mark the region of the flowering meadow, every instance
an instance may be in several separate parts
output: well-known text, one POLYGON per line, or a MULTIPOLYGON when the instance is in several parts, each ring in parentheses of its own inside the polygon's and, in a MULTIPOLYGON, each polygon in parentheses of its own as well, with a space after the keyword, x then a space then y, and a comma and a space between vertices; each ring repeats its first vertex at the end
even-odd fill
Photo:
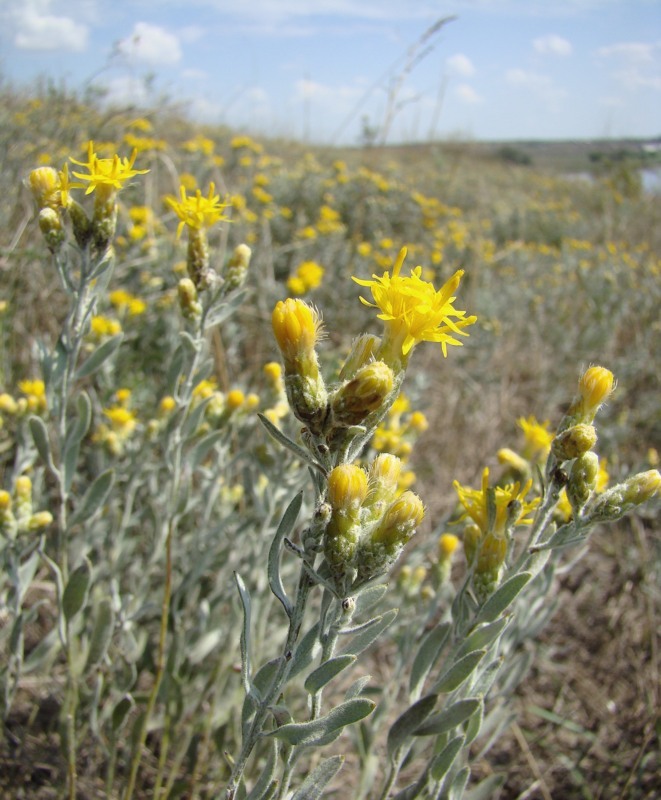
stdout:
POLYGON ((518 164, 462 143, 392 148, 310 148, 194 124, 173 108, 109 110, 61 90, 36 88, 31 95, 4 88, 0 116, 0 337, 0 708, 0 785, 5 797, 274 799, 645 798, 659 790, 659 516, 661 428, 661 197, 644 193, 634 168, 617 163, 586 181, 518 164))

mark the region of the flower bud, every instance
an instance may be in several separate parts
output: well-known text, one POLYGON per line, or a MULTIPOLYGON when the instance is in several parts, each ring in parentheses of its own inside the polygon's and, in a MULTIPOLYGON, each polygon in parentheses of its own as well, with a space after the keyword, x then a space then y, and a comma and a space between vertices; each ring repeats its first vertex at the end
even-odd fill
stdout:
POLYGON ((182 314, 185 318, 191 320, 200 317, 202 313, 202 307, 198 300, 198 294, 194 282, 189 278, 182 278, 178 284, 178 292, 179 302, 182 314))
POLYGON ((187 268, 188 274, 198 291, 202 291, 209 288, 217 277, 209 265, 210 258, 208 240, 205 228, 197 228, 189 227, 188 232, 189 232, 187 252, 187 268))
POLYGON ((47 511, 41 511, 32 515, 28 521, 27 528, 28 532, 39 532, 53 523, 53 517, 51 513, 47 511))
POLYGON ((568 428, 557 434, 553 441, 551 449, 553 454, 559 462, 575 459, 592 449, 597 441, 597 436, 596 429, 591 425, 580 423, 568 428))
POLYGON ((367 520, 372 521, 380 519, 394 498, 398 487, 402 466, 401 460, 397 457, 388 453, 383 453, 376 457, 372 462, 369 469, 368 484, 369 489, 368 494, 363 504, 364 512, 367 520))
POLYGON ((576 517, 588 501, 596 486, 599 472, 599 460, 597 455, 590 451, 576 459, 572 467, 566 488, 567 496, 573 512, 576 517))
POLYGON ((282 353, 285 367, 285 387, 290 405, 296 417, 307 425, 315 433, 322 432, 328 413, 328 399, 325 384, 320 372, 315 347, 321 325, 319 316, 316 311, 301 300, 289 298, 276 304, 272 317, 274 335, 282 353))
POLYGON ((473 584, 479 602, 484 602, 493 592, 499 584, 508 549, 508 542, 506 538, 490 532, 483 540, 478 554, 473 577, 473 584))
POLYGON ((14 490, 15 504, 15 514, 19 530, 26 530, 28 521, 32 514, 32 484, 31 479, 27 476, 23 475, 16 479, 14 490))
POLYGON ((343 464, 334 468, 329 475, 327 499, 332 511, 326 529, 324 541, 324 553, 332 570, 339 574, 349 565, 354 554, 360 533, 360 507, 368 492, 368 482, 366 473, 359 467, 349 464, 343 464))
POLYGON ((381 361, 376 361, 362 367, 356 372, 355 377, 339 388, 332 401, 332 408, 335 422, 339 425, 347 427, 361 424, 369 414, 381 407, 392 390, 394 383, 394 376, 391 368, 381 361))
POLYGON ((40 210, 38 218, 39 226, 49 250, 54 253, 58 251, 65 239, 65 232, 62 226, 60 215, 52 207, 45 207, 40 210))
POLYGON ((509 448, 502 448, 497 453, 498 461, 519 476, 526 476, 530 470, 528 462, 514 451, 509 448))
POLYGON ((612 371, 600 366, 591 366, 583 373, 579 380, 578 391, 559 427, 560 432, 577 423, 591 424, 599 409, 612 393, 615 387, 615 381, 612 371))
POLYGON ((416 494, 410 491, 406 491, 390 505, 381 521, 372 534, 372 542, 385 545, 386 549, 390 551, 404 545, 409 540, 424 517, 424 507, 422 502, 416 494))
POLYGON ((342 380, 352 379, 358 370, 372 361, 375 353, 381 343, 380 338, 372 334, 362 334, 353 340, 350 352, 345 361, 340 371, 339 375, 342 380))
POLYGON ((10 493, 4 490, 0 490, 0 534, 11 541, 15 539, 17 531, 17 523, 12 510, 12 499, 10 493))
POLYGON ((225 281, 225 287, 227 291, 232 291, 242 286, 245 281, 252 253, 251 248, 245 244, 240 244, 235 249, 227 264, 224 275, 225 281))
POLYGON ((635 475, 597 496, 585 516, 589 522, 612 521, 620 518, 630 510, 653 498, 661 493, 661 475, 658 470, 650 470, 635 475))

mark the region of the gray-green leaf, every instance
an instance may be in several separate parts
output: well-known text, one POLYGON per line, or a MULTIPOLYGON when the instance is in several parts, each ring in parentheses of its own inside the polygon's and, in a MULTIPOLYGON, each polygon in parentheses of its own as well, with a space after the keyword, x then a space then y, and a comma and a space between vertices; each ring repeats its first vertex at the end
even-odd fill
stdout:
POLYGON ((39 417, 35 416, 31 416, 29 420, 29 426, 31 434, 39 455, 52 473, 57 474, 58 471, 53 462, 47 428, 43 420, 39 417))
POLYGON ((356 656, 351 654, 346 654, 338 656, 327 661, 312 672, 307 678, 305 682, 304 687, 308 693, 314 694, 320 690, 342 671, 356 661, 356 656))
POLYGON ((358 655, 366 649, 391 625, 398 613, 398 609, 392 609, 382 615, 375 618, 363 626, 359 633, 353 636, 346 646, 343 648, 343 652, 358 655))
POLYGON ((533 576, 528 572, 523 572, 515 575, 505 581, 485 603, 481 609, 476 620, 476 624, 487 622, 492 622, 503 613, 506 609, 513 601, 533 576))
POLYGON ((87 667, 88 669, 100 663, 107 651, 113 634, 115 617, 112 601, 108 598, 103 598, 100 602, 96 611, 94 623, 87 660, 87 667))
POLYGON ((73 513, 69 519, 69 526, 73 526, 85 521, 94 515, 102 506, 105 502, 111 490, 114 483, 114 469, 108 469, 96 478, 89 488, 73 513))
POLYGON ((321 797, 325 787, 337 773, 342 766, 344 761, 344 756, 338 755, 329 758, 321 762, 306 779, 293 796, 291 800, 317 800, 321 797))
POLYGON ((251 601, 249 593, 240 575, 235 571, 234 576, 238 588, 243 610, 243 622, 240 640, 242 671, 242 676, 244 687, 246 694, 250 693, 250 637, 251 615, 251 601))
POLYGON ((437 683, 434 687, 434 691, 441 693, 454 691, 460 685, 470 676, 486 652, 483 648, 468 654, 452 665, 439 679, 437 683))
POLYGON ((81 379, 90 375, 100 368, 105 361, 115 352, 120 345, 123 339, 123 332, 112 337, 97 348, 84 362, 78 369, 76 373, 76 378, 81 379))
POLYGON ((390 728, 387 741, 387 749, 389 757, 393 759, 399 749, 414 733, 432 712, 438 698, 438 694, 430 694, 420 699, 400 715, 390 728))
POLYGON ((423 639, 413 661, 410 679, 410 693, 412 697, 417 698, 428 675, 441 653, 452 627, 450 623, 444 623, 433 628, 423 639))
POLYGON ((62 597, 62 608, 65 619, 69 622, 83 607, 86 601, 91 579, 91 564, 86 558, 70 575, 62 597))
POLYGON ((432 761, 430 772, 433 779, 439 781, 445 776, 454 762, 464 743, 464 735, 458 735, 449 741, 443 749, 432 761))
POLYGON ((373 701, 363 698, 355 698, 345 702, 333 709, 325 716, 311 722, 287 724, 271 732, 266 736, 274 736, 292 745, 313 745, 328 735, 364 718, 372 712, 375 706, 373 701))
POLYGON ((273 739, 271 745, 267 761, 258 779, 253 788, 247 796, 246 800, 264 800, 271 795, 273 785, 275 781, 278 751, 278 745, 277 740, 273 739))
POLYGON ((283 539, 292 533, 302 504, 302 492, 298 492, 293 498, 283 515, 271 545, 268 558, 268 578, 271 591, 283 606, 287 615, 291 618, 292 606, 286 594, 282 581, 280 571, 280 555, 283 539))
POLYGON ((414 731, 414 735, 418 736, 437 735, 443 734, 462 723, 472 715, 480 705, 481 701, 477 698, 471 698, 460 700, 441 712, 429 718, 414 731))

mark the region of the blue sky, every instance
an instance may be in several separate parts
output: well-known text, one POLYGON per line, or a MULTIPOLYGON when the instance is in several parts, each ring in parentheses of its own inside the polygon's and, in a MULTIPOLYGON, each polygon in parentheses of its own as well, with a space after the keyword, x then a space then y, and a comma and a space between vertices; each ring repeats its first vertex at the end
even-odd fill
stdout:
POLYGON ((225 123, 254 134, 281 135, 323 143, 357 143, 364 120, 387 134, 388 141, 423 140, 433 136, 484 139, 547 139, 657 136, 661 133, 661 0, 244 0, 0 0, 0 74, 17 86, 44 74, 71 87, 93 84, 104 88, 114 100, 150 103, 163 94, 184 103, 189 113, 204 121, 225 123), (441 17, 457 15, 421 45, 419 40, 441 17))

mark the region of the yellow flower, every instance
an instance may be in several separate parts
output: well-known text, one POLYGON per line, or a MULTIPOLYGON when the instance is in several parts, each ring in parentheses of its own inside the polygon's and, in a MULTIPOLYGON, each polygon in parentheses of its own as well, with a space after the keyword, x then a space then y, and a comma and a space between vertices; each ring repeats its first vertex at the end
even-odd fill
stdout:
POLYGON ((448 345, 462 345, 455 335, 468 335, 462 330, 476 321, 476 316, 466 317, 465 312, 455 309, 453 305, 455 298, 453 294, 459 285, 464 270, 458 270, 437 292, 431 283, 421 280, 421 266, 416 267, 408 277, 401 276, 400 272, 407 250, 402 248, 393 268, 392 278, 387 270, 382 277, 373 276, 373 280, 352 279, 359 285, 369 287, 375 302, 371 303, 361 297, 361 302, 370 307, 378 308, 381 312, 378 317, 385 322, 386 334, 380 355, 384 360, 406 358, 414 346, 421 341, 440 342, 445 357, 448 345))
POLYGON ((477 525, 484 535, 492 531, 498 535, 504 535, 508 524, 517 525, 531 524, 533 520, 530 516, 540 502, 539 497, 529 501, 525 500, 525 496, 532 486, 532 479, 528 480, 522 487, 520 482, 489 488, 489 468, 484 468, 481 489, 477 490, 469 487, 462 486, 458 481, 454 481, 453 485, 458 495, 459 500, 464 509, 461 519, 471 518, 477 525), (490 493, 493 493, 495 508, 495 518, 491 531, 489 526, 488 499, 490 493), (510 516, 516 502, 520 507, 513 521, 510 516))
MULTIPOLYGON (((88 159, 86 163, 70 158, 72 162, 87 169, 89 174, 73 172, 74 176, 82 181, 87 182, 86 194, 90 194, 100 186, 109 187, 116 190, 121 189, 127 180, 139 174, 148 173, 148 169, 138 170, 132 169, 137 155, 137 149, 133 149, 130 159, 122 158, 115 154, 112 158, 99 158, 94 149, 93 141, 89 141, 88 146, 88 159)), ((85 183, 71 185, 82 189, 85 183)))
POLYGON ((534 416, 531 416, 526 419, 522 417, 517 421, 524 434, 526 444, 524 451, 526 457, 532 460, 547 456, 554 437, 554 434, 548 430, 550 423, 548 420, 542 423, 538 422, 534 416))
POLYGON ((113 406, 103 410, 103 412, 110 422, 113 429, 119 434, 126 437, 133 433, 137 425, 135 413, 121 405, 113 406))
POLYGON ((227 219, 223 212, 228 203, 221 203, 219 195, 214 194, 215 186, 212 181, 209 185, 208 197, 203 197, 198 188, 194 197, 188 197, 184 186, 180 186, 180 202, 173 197, 166 197, 165 202, 173 210, 180 220, 177 231, 177 238, 181 235, 184 226, 194 230, 207 229, 213 226, 216 222, 227 219))

